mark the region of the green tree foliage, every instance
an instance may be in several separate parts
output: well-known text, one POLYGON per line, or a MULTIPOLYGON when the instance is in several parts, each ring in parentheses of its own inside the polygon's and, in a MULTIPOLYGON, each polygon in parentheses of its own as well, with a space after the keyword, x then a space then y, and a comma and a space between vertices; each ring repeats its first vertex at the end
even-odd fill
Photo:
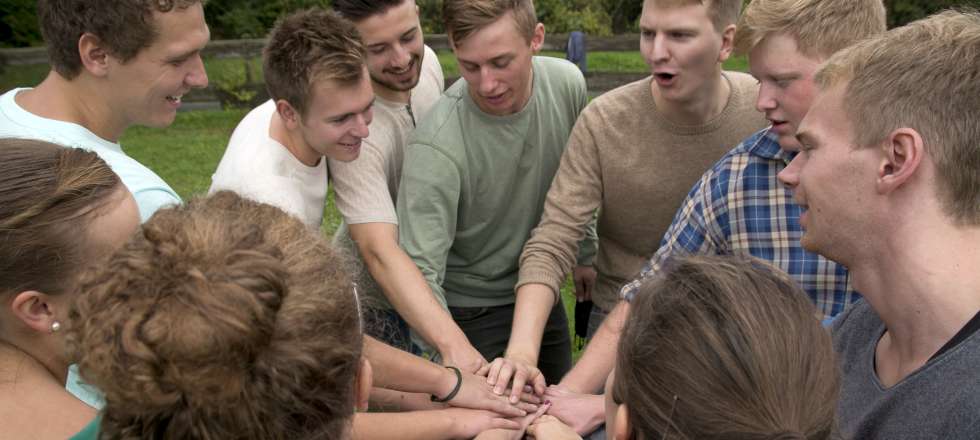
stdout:
MULTIPOLYGON (((643 0, 535 0, 538 17, 545 25, 549 33, 563 33, 580 30, 592 35, 605 35, 636 31, 643 0)), ((331 0, 208 0, 205 6, 205 13, 214 39, 260 38, 265 36, 277 18, 291 11, 312 6, 329 6, 331 0)), ((43 44, 37 21, 35 0, 1 0, 0 8, 0 47, 19 47, 43 44)), ((980 9, 980 0, 883 0, 889 12, 889 27, 899 26, 949 7, 965 6, 980 9)), ((442 0, 415 0, 420 8, 424 30, 429 33, 443 33, 444 27, 441 18, 442 0)))
POLYGON ((0 41, 0 47, 18 47, 33 46, 42 44, 42 39, 36 16, 36 0, 3 0, 0 4, 0 41))
POLYGON ((942 10, 952 7, 969 7, 980 9, 980 0, 884 0, 888 14, 888 24, 889 28, 900 26, 942 10))
POLYGON ((264 38, 277 19, 289 12, 315 6, 328 7, 330 3, 326 0, 209 0, 205 5, 205 16, 212 33, 212 39, 264 38))

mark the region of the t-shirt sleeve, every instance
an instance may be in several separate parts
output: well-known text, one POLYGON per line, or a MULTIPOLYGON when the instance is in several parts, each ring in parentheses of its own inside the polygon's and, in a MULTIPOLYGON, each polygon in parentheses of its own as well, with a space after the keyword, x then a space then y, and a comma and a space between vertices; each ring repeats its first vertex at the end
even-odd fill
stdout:
MULTIPOLYGON (((329 160, 329 166, 335 193, 335 202, 340 213, 347 224, 379 223, 398 224, 393 200, 389 190, 386 159, 378 147, 369 140, 365 140, 360 156, 355 160, 348 162, 329 160)), ((381 141, 387 141, 382 137, 381 141)))
POLYGON ((146 189, 135 192, 133 196, 137 204, 140 213, 141 223, 147 221, 157 210, 171 206, 178 205, 182 203, 181 199, 171 192, 160 189, 146 189))
POLYGON ((442 286, 445 277, 447 257, 455 237, 457 215, 461 190, 460 174, 455 163, 442 153, 428 145, 410 144, 406 150, 401 181, 398 193, 396 212, 399 219, 399 240, 402 247, 421 271, 438 300, 445 306, 445 292, 442 286))

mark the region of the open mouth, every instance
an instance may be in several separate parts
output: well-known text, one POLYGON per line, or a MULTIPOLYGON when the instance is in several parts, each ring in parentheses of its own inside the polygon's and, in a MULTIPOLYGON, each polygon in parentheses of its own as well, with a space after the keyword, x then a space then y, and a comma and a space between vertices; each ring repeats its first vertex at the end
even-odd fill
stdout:
POLYGON ((171 96, 166 96, 166 99, 170 102, 176 104, 180 104, 182 101, 182 96, 184 95, 169 95, 171 96))
POLYGON ((673 79, 676 75, 675 74, 667 73, 655 73, 654 76, 659 79, 665 81, 669 81, 673 79))

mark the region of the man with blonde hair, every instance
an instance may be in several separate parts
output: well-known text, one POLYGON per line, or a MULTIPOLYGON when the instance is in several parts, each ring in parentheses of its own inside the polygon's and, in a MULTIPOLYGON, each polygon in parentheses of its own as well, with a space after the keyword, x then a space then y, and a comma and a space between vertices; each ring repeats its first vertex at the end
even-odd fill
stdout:
POLYGON ((818 93, 797 134, 802 151, 780 175, 804 210, 802 246, 846 265, 864 298, 836 320, 832 331, 844 379, 837 417, 841 432, 847 438, 877 439, 912 438, 975 439, 980 431, 980 375, 976 367, 980 361, 980 234, 980 124, 976 117, 980 82, 980 12, 947 11, 893 30, 835 55, 817 72, 818 93))
MULTIPOLYGON (((588 321, 588 334, 592 336, 608 312, 618 304, 620 287, 633 278, 652 254, 669 225, 676 209, 696 180, 737 142, 764 127, 765 118, 753 108, 759 85, 749 74, 722 71, 722 63, 731 55, 741 0, 645 0, 640 19, 640 50, 652 76, 615 89, 593 100, 578 119, 545 203, 542 219, 522 251, 517 295, 555 296, 575 263, 576 242, 583 236, 595 210, 602 206, 598 219, 600 240, 594 268, 595 288, 576 283, 577 298, 594 302, 588 321), (637 164, 649 164, 656 173, 638 172, 637 164)), ((551 412, 561 414, 564 410, 560 397, 551 412)), ((511 337, 524 340, 535 336, 530 333, 511 337)))
MULTIPOLYGON (((768 260, 797 280, 815 303, 820 317, 832 318, 859 297, 851 287, 844 267, 800 247, 798 239, 802 232, 799 225, 800 207, 793 202, 792 195, 777 179, 777 174, 784 169, 799 148, 794 136, 796 128, 809 108, 815 88, 813 76, 821 62, 848 45, 886 31, 885 9, 881 0, 755 0, 746 7, 739 21, 735 39, 735 52, 748 55, 751 73, 759 81, 760 89, 756 105, 772 124, 744 140, 704 174, 691 190, 675 216, 656 253, 641 273, 640 279, 655 275, 675 256, 695 254, 745 254, 768 260)), ((631 300, 641 280, 623 286, 623 298, 601 327, 576 367, 562 381, 559 391, 585 393, 596 392, 612 367, 613 352, 631 300)), ((592 397, 591 412, 578 411, 565 417, 573 421, 601 414, 602 400, 592 397)))
MULTIPOLYGON (((463 78, 447 90, 417 127, 406 149, 397 204, 400 243, 425 277, 432 292, 446 305, 471 344, 487 359, 505 356, 521 359, 514 381, 511 401, 518 400, 525 382, 533 383, 538 394, 544 393, 545 377, 556 382, 571 366, 570 338, 564 309, 555 295, 514 296, 520 252, 533 227, 539 222, 545 197, 576 118, 587 101, 584 77, 573 64, 561 59, 534 56, 544 43, 545 27, 537 21, 532 0, 446 0, 443 12, 447 30, 463 78), (517 340, 509 335, 523 333, 522 326, 540 326, 535 338, 517 340)), ((591 248, 582 253, 578 263, 590 264, 591 248)), ((507 381, 493 381, 497 393, 505 392, 507 381)), ((500 372, 496 369, 481 368, 492 380, 500 372)))

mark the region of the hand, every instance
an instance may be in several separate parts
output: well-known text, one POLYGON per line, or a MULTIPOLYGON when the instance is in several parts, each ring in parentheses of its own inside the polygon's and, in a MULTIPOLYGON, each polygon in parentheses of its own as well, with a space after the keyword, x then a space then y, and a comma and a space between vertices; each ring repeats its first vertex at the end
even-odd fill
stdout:
POLYGON ((582 394, 571 391, 559 385, 552 385, 545 391, 545 396, 552 404, 549 413, 570 426, 578 435, 585 435, 593 431, 604 422, 604 395, 582 394))
POLYGON ((522 419, 516 419, 503 418, 498 414, 491 411, 457 408, 442 410, 452 423, 451 434, 452 438, 457 438, 470 439, 485 431, 497 429, 514 430, 518 430, 523 428, 521 423, 522 419))
MULTIPOLYGON (((508 401, 508 397, 493 393, 492 388, 483 377, 467 373, 462 373, 462 383, 456 396, 448 402, 451 406, 492 411, 504 416, 513 417, 522 417, 537 410, 540 399, 528 393, 523 393, 522 400, 512 403, 508 401)), ((455 374, 447 369, 447 373, 452 375, 452 386, 455 386, 455 374)), ((450 388, 443 396, 448 395, 450 388)))
POLYGON ((597 276, 596 270, 591 266, 576 266, 573 271, 573 279, 577 301, 582 302, 591 300, 591 297, 597 276))
POLYGON ((503 394, 512 379, 510 398, 510 403, 517 403, 521 398, 521 394, 526 384, 531 385, 534 393, 539 396, 544 394, 546 383, 543 375, 535 365, 536 363, 519 356, 507 356, 496 359, 476 373, 487 376, 487 383, 494 386, 493 392, 499 395, 503 394))
POLYGON ((526 433, 531 437, 544 440, 582 440, 582 437, 576 433, 573 429, 554 416, 545 414, 540 417, 536 420, 527 428, 526 433))
POLYGON ((498 429, 486 431, 477 436, 474 440, 519 440, 523 439, 526 430, 529 426, 546 412, 547 412, 551 405, 547 403, 540 406, 536 412, 521 418, 513 420, 519 424, 519 429, 498 429))
POLYGON ((479 369, 488 364, 487 360, 471 345, 467 344, 464 346, 446 350, 440 353, 442 356, 442 364, 448 366, 455 366, 465 373, 476 373, 479 369))

